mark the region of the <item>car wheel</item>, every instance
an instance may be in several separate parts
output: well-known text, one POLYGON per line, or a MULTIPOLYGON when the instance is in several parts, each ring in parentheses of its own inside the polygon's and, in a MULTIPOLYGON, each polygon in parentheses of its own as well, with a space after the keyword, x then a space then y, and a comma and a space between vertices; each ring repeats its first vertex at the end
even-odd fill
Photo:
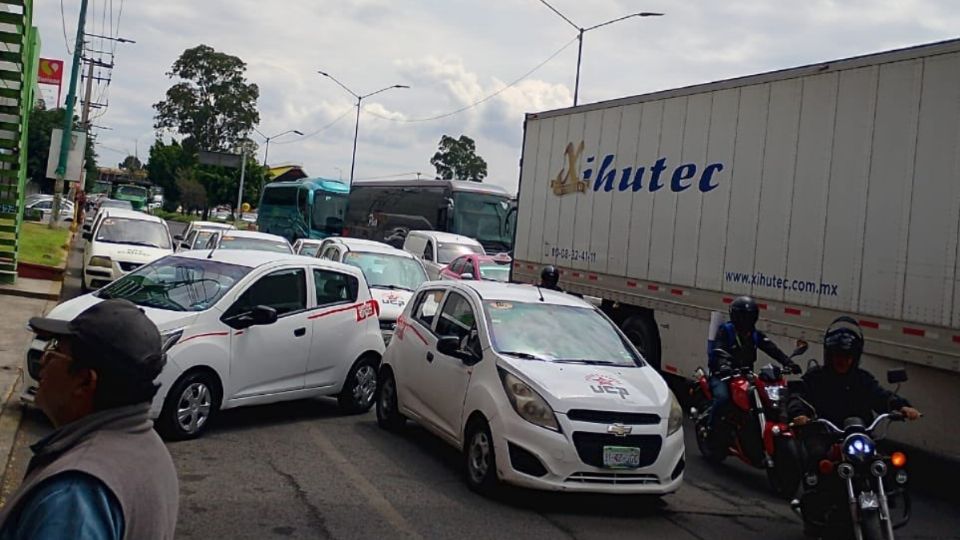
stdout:
POLYGON ((466 442, 463 449, 464 475, 469 488, 478 493, 485 495, 492 495, 498 487, 494 442, 487 422, 481 418, 469 424, 466 436, 466 442))
POLYGON ((377 361, 370 357, 365 357, 358 360, 350 370, 346 379, 342 390, 338 397, 338 402, 342 411, 348 414, 356 414, 368 411, 375 404, 377 385, 377 361))
POLYGON ((396 382, 393 373, 388 369, 381 371, 376 406, 376 412, 378 425, 384 429, 395 432, 399 431, 405 426, 406 418, 399 412, 396 382))
POLYGON ((193 372, 178 380, 166 397, 157 426, 158 430, 163 437, 170 440, 184 440, 199 437, 207 427, 211 418, 216 412, 219 406, 219 388, 213 376, 204 372, 193 372))
POLYGON ((621 329, 634 346, 638 349, 648 363, 653 367, 659 371, 661 368, 661 362, 659 333, 655 323, 652 317, 640 315, 635 315, 626 319, 621 325, 621 329))

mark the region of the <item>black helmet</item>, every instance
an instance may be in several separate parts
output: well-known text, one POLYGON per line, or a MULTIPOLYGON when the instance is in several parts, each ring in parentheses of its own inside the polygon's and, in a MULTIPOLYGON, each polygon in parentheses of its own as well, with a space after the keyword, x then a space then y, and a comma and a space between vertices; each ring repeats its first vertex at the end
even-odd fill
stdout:
POLYGON ((548 288, 553 288, 557 286, 560 276, 559 270, 554 265, 548 265, 541 270, 541 285, 548 288))
POLYGON ((759 309, 757 303, 752 297, 746 296, 742 296, 737 298, 730 304, 729 311, 731 321, 736 329, 741 332, 752 331, 759 317, 759 309))
POLYGON ((853 367, 858 366, 863 349, 864 341, 862 330, 857 321, 847 316, 842 316, 835 319, 826 329, 823 342, 824 352, 824 362, 827 367, 831 367, 833 354, 840 352, 849 354, 853 359, 853 367))

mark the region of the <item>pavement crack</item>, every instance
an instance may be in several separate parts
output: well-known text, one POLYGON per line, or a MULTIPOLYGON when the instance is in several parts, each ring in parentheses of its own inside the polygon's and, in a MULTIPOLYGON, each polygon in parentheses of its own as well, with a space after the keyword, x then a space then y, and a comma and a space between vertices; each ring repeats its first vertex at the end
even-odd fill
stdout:
POLYGON ((334 538, 327 528, 325 519, 321 511, 309 499, 306 492, 296 478, 292 475, 280 469, 272 459, 268 461, 270 466, 285 482, 295 493, 298 500, 307 508, 309 520, 311 527, 318 533, 320 538, 334 538))
POLYGON ((674 519, 675 514, 669 514, 665 515, 665 519, 673 524, 693 537, 698 540, 706 540, 704 537, 697 533, 694 529, 690 527, 678 520, 674 519))

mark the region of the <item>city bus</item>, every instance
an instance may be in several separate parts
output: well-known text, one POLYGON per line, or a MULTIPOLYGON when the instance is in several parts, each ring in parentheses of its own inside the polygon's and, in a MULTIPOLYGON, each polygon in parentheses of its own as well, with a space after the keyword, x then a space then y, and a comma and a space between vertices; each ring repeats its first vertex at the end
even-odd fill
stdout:
POLYGON ((257 226, 259 231, 283 236, 292 243, 303 238, 320 239, 340 234, 343 227, 350 189, 344 182, 320 178, 305 178, 272 182, 264 186, 258 208, 257 226))
POLYGON ((355 181, 350 192, 348 210, 343 235, 370 239, 387 243, 400 248, 403 244, 409 230, 431 230, 455 233, 477 239, 488 253, 512 252, 516 212, 515 197, 500 186, 469 181, 445 180, 379 180, 375 181, 355 181))
POLYGON ((114 186, 112 198, 118 200, 124 200, 130 202, 134 210, 141 211, 145 211, 149 201, 149 190, 145 187, 133 184, 122 184, 114 186))

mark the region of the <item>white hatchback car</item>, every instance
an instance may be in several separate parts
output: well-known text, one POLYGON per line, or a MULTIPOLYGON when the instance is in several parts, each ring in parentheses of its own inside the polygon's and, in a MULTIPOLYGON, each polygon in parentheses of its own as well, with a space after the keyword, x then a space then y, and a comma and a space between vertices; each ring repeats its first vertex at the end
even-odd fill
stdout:
POLYGON ((682 482, 684 466, 683 411, 665 382, 603 313, 573 296, 525 285, 478 281, 424 283, 403 315, 381 365, 377 409, 378 424, 385 429, 398 430, 409 417, 463 452, 465 477, 472 490, 490 492, 499 481, 546 490, 663 495, 675 491, 682 482))
MULTIPOLYGON (((169 256, 145 266, 97 292, 75 298, 55 307, 47 317, 69 320, 97 302, 109 298, 125 298, 141 306, 161 332, 169 359, 157 380, 161 385, 149 411, 162 435, 175 440, 199 436, 217 410, 318 396, 336 396, 344 412, 366 412, 374 403, 378 366, 385 348, 379 332, 376 301, 372 299, 360 269, 314 258, 257 251, 219 250, 210 255, 201 251, 169 256)), ((23 401, 33 402, 44 342, 34 338, 27 352, 23 401)))
POLYGON ((409 231, 403 245, 404 250, 421 259, 431 280, 439 280, 440 270, 458 257, 472 253, 485 255, 484 249, 477 240, 461 235, 437 231, 409 231))
POLYGON ((313 239, 299 239, 293 244, 293 248, 294 253, 306 256, 313 257, 318 256, 323 240, 313 239))
POLYGON ((185 251, 202 248, 209 239, 212 231, 225 230, 235 230, 236 227, 228 223, 205 221, 192 221, 187 227, 181 235, 174 236, 174 239, 177 243, 177 251, 185 251), (202 230, 203 234, 200 234, 202 230))
POLYGON ((82 288, 87 290, 99 288, 142 266, 173 252, 173 242, 166 223, 158 217, 136 211, 113 208, 105 208, 100 210, 91 231, 83 233, 83 237, 89 241, 84 245, 82 288))
POLYGON ((364 239, 335 237, 324 240, 317 256, 322 258, 355 266, 362 270, 374 297, 378 301, 381 310, 379 319, 384 341, 388 345, 395 331, 397 320, 416 289, 428 279, 425 269, 417 258, 405 251, 397 249, 388 244, 364 239))
POLYGON ((206 245, 198 249, 237 250, 256 250, 290 254, 294 253, 292 247, 286 239, 277 235, 253 231, 233 230, 217 231, 209 239, 206 245))

